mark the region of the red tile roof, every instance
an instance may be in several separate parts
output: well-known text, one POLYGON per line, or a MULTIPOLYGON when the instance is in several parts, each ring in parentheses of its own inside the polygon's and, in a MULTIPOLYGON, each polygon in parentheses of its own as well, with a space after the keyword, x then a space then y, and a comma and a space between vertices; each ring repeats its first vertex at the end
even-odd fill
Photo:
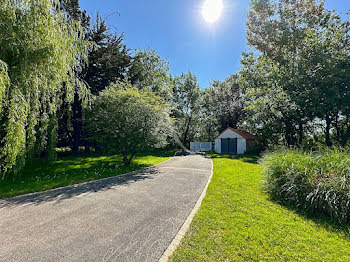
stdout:
POLYGON ((216 138, 220 136, 222 134, 228 130, 231 130, 236 133, 243 137, 244 139, 249 140, 257 140, 257 137, 248 133, 248 132, 242 130, 234 129, 229 127, 219 134, 216 138))

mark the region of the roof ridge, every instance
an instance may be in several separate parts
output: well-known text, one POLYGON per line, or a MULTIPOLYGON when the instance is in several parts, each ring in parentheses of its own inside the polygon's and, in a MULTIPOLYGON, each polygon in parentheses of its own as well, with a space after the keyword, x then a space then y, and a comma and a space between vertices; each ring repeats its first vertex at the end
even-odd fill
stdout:
POLYGON ((249 140, 256 140, 257 138, 256 136, 251 134, 246 131, 239 129, 237 129, 229 127, 227 128, 216 137, 217 138, 222 134, 228 130, 230 130, 236 133, 244 138, 244 139, 249 140))

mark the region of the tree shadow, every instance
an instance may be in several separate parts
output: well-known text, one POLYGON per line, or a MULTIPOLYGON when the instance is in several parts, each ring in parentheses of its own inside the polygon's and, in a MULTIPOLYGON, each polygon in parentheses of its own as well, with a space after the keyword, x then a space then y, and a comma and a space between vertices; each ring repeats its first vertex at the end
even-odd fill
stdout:
POLYGON ((337 232, 343 232, 348 240, 350 241, 350 221, 348 222, 341 222, 332 218, 326 214, 317 213, 312 211, 299 208, 291 203, 273 198, 270 195, 269 200, 294 213, 306 220, 310 220, 316 224, 316 225, 326 229, 327 231, 336 233, 337 232))
MULTIPOLYGON (((110 177, 127 173, 145 168, 149 166, 148 157, 170 157, 174 155, 174 150, 151 150, 153 151, 140 152, 133 160, 130 166, 125 166, 120 155, 101 155, 93 154, 82 156, 68 156, 62 157, 54 161, 48 161, 45 159, 35 159, 26 166, 20 173, 8 175, 5 179, 0 179, 0 198, 9 197, 13 195, 17 195, 46 190, 93 180, 110 177)), ((151 163, 154 160, 150 159, 151 163)))
MULTIPOLYGON (((341 222, 333 219, 326 214, 316 213, 309 210, 302 209, 297 207, 291 203, 272 198, 273 197, 269 196, 269 200, 294 213, 302 217, 306 220, 311 220, 317 225, 324 228, 328 231, 333 232, 342 232, 345 234, 346 238, 350 240, 350 222, 341 222)), ((240 160, 247 163, 255 164, 259 163, 260 156, 258 155, 247 154, 243 155, 234 155, 214 154, 210 154, 212 159, 229 159, 240 160)))
POLYGON ((35 205, 39 205, 43 203, 55 201, 58 202, 87 193, 102 192, 117 186, 127 185, 148 179, 153 179, 153 177, 160 173, 158 166, 154 166, 142 170, 134 171, 128 174, 105 178, 98 180, 73 185, 65 187, 58 188, 46 191, 13 197, 5 199, 0 199, 0 208, 9 207, 15 207, 19 205, 28 204, 35 205))
POLYGON ((175 149, 165 149, 161 150, 155 150, 140 152, 136 155, 139 156, 147 156, 164 157, 170 157, 174 156, 174 155, 176 151, 175 149))
MULTIPOLYGON (((122 156, 117 154, 118 155, 106 155, 90 154, 92 155, 78 156, 74 156, 64 157, 58 160, 53 163, 49 163, 50 168, 62 169, 66 170, 68 168, 73 168, 84 169, 92 167, 96 168, 113 167, 117 164, 124 165, 122 161, 122 156)), ((173 150, 155 150, 151 151, 148 151, 137 153, 135 158, 133 160, 137 166, 138 158, 143 156, 152 157, 171 157, 175 154, 173 150)))
POLYGON ((208 159, 212 158, 208 154, 204 152, 188 151, 179 151, 175 152, 174 156, 179 157, 184 157, 192 155, 196 155, 203 156, 203 157, 208 159))

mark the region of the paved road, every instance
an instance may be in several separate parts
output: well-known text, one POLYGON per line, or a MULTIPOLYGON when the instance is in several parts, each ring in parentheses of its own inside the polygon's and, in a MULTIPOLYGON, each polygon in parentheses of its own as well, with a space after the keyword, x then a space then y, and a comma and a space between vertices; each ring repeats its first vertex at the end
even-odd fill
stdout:
POLYGON ((111 178, 35 194, 0 200, 0 261, 31 261, 35 262, 44 261, 109 261, 158 261, 164 251, 171 242, 195 204, 203 190, 211 172, 211 159, 196 155, 195 156, 175 157, 155 167, 123 176, 111 178))

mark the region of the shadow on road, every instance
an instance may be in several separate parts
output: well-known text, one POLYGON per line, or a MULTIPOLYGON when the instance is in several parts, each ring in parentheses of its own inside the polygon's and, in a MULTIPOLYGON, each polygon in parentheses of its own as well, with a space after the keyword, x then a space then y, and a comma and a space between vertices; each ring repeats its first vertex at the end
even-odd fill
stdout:
POLYGON ((116 176, 98 180, 70 186, 54 189, 47 191, 40 192, 27 195, 23 195, 5 199, 0 200, 0 208, 9 207, 14 207, 19 205, 28 204, 32 204, 37 205, 48 202, 53 201, 61 201, 84 194, 98 192, 107 190, 115 186, 128 185, 142 180, 151 179, 160 172, 158 166, 153 166, 155 167, 150 167, 143 170, 135 171, 125 175, 116 176))

